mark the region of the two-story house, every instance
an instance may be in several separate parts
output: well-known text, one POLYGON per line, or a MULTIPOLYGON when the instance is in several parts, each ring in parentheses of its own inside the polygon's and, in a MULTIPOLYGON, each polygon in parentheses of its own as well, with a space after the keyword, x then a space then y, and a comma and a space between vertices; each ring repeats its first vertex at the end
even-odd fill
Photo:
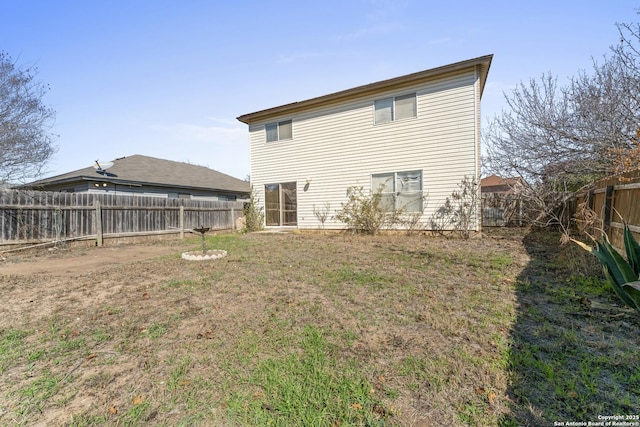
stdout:
MULTIPOLYGON (((265 212, 265 227, 292 227, 302 229, 317 229, 321 225, 314 212, 329 207, 330 215, 324 227, 338 229, 346 227, 331 216, 347 201, 349 187, 362 187, 368 191, 381 190, 389 206, 402 207, 406 212, 422 213, 423 223, 428 227, 429 219, 466 177, 480 182, 480 102, 492 59, 492 54, 301 101, 243 115, 237 119, 249 126, 251 184, 265 212)), ((476 231, 480 228, 479 215, 476 215, 476 231)))

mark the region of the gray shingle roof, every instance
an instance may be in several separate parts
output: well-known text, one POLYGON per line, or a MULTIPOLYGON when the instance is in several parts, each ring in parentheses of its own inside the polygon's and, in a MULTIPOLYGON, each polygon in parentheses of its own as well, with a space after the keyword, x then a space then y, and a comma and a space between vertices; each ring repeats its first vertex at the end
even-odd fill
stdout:
POLYGON ((133 155, 113 160, 113 165, 106 171, 107 175, 102 175, 93 167, 89 167, 44 179, 29 184, 30 187, 71 181, 78 179, 88 179, 105 180, 118 183, 131 183, 189 188, 199 188, 211 190, 219 190, 250 193, 250 183, 202 166, 139 155, 133 155))

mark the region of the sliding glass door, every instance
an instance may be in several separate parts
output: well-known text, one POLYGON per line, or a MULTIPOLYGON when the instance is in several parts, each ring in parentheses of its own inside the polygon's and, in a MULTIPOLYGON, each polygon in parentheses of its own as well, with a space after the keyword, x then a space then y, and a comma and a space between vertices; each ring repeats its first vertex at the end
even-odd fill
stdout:
POLYGON ((267 226, 297 226, 297 190, 295 181, 286 183, 270 184, 265 185, 265 217, 267 226))

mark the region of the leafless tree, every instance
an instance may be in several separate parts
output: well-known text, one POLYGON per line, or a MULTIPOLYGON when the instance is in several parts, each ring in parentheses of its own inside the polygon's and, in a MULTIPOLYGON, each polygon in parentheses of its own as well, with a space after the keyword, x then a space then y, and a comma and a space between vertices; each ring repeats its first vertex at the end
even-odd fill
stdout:
POLYGON ((563 193, 574 191, 598 178, 638 167, 638 163, 628 159, 640 159, 639 139, 640 111, 640 69, 638 61, 640 54, 640 25, 619 25, 620 41, 600 63, 594 59, 592 72, 580 71, 565 85, 559 85, 556 77, 547 72, 539 79, 531 79, 526 83, 521 83, 510 93, 504 95, 508 107, 491 120, 483 136, 483 142, 488 151, 483 163, 488 171, 507 177, 522 177, 527 184, 520 190, 522 197, 531 202, 527 206, 538 206, 539 211, 529 215, 543 225, 560 221, 566 198, 563 193))
POLYGON ((325 225, 324 225, 327 219, 329 219, 330 206, 330 202, 324 202, 323 206, 320 208, 316 208, 315 203, 313 206, 313 212, 316 217, 320 223, 321 225, 322 230, 324 231, 325 225))
POLYGON ((458 185, 458 189, 453 191, 450 196, 446 198, 445 202, 435 210, 430 219, 430 225, 433 233, 445 236, 450 231, 459 236, 465 239, 469 239, 474 231, 479 220, 478 215, 478 209, 481 203, 479 188, 479 184, 473 177, 465 176, 458 185))
POLYGON ((55 118, 55 112, 43 103, 42 98, 48 90, 47 86, 35 79, 38 70, 31 68, 19 68, 6 53, 0 51, 0 183, 16 182, 34 178, 38 176, 46 162, 55 152, 53 141, 54 136, 50 131, 55 118))

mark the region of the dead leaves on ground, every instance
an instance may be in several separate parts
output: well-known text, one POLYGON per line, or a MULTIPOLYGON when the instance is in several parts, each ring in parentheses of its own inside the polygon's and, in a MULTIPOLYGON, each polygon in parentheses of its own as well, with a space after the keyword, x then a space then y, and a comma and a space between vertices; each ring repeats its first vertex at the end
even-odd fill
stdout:
MULTIPOLYGON (((142 404, 145 401, 143 397, 139 395, 136 395, 132 398, 131 403, 135 406, 142 404)), ((118 409, 115 404, 113 404, 108 407, 108 413, 111 415, 117 415, 118 413, 118 409)))
POLYGON ((196 339, 204 339, 202 338, 208 339, 212 339, 215 337, 215 333, 214 329, 211 328, 207 330, 196 335, 196 339))
POLYGON ((496 397, 497 397, 496 393, 492 391, 488 391, 483 387, 476 387, 474 392, 478 395, 482 395, 486 397, 488 402, 490 406, 494 406, 496 397))

